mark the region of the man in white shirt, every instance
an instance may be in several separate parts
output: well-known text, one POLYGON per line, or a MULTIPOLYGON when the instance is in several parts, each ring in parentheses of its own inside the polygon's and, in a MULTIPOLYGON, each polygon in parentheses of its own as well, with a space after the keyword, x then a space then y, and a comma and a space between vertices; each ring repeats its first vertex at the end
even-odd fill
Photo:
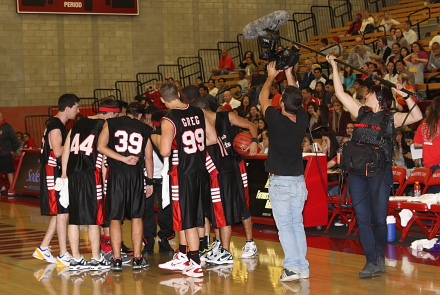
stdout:
POLYGON ((225 91, 223 97, 224 101, 223 106, 227 104, 229 104, 232 108, 233 109, 237 108, 241 105, 240 101, 237 100, 233 98, 231 92, 229 91, 225 91))
POLYGON ((403 34, 403 35, 408 42, 409 46, 410 45, 418 40, 418 36, 411 28, 412 24, 411 21, 407 20, 406 22, 405 20, 404 27, 405 31, 403 34))
POLYGON ((432 39, 429 43, 429 47, 432 51, 432 44, 436 42, 440 44, 440 22, 438 25, 438 34, 432 38, 432 39))
POLYGON ((363 12, 364 19, 362 21, 362 25, 360 31, 363 32, 365 31, 367 25, 375 23, 374 22, 374 20, 369 9, 365 9, 363 12))
POLYGON ((325 84, 326 81, 327 80, 322 77, 322 69, 319 67, 318 67, 313 70, 313 71, 315 78, 312 82, 311 82, 309 87, 313 90, 315 90, 317 81, 318 82, 323 82, 325 84))

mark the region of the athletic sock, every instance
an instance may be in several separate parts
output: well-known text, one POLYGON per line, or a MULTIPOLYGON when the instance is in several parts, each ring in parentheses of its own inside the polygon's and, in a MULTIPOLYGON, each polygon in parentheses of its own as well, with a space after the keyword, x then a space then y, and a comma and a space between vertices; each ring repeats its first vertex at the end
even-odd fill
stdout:
POLYGON ((210 245, 210 235, 208 235, 204 237, 204 245, 205 249, 209 249, 210 245))
POLYGON ((181 252, 183 254, 187 254, 187 247, 188 246, 179 244, 179 252, 181 252))
POLYGON ((50 247, 41 247, 40 245, 40 249, 43 250, 43 251, 48 249, 50 247))
POLYGON ((205 249, 204 244, 205 238, 203 237, 199 237, 199 251, 201 252, 205 249))
POLYGON ((188 257, 189 259, 194 261, 196 263, 200 265, 200 257, 198 251, 188 251, 188 257))
POLYGON ((251 240, 246 240, 246 243, 251 242, 253 242, 253 239, 249 239, 251 240))
POLYGON ((105 242, 103 250, 106 254, 107 253, 112 250, 112 246, 111 244, 110 237, 108 236, 104 236, 105 240, 105 242))

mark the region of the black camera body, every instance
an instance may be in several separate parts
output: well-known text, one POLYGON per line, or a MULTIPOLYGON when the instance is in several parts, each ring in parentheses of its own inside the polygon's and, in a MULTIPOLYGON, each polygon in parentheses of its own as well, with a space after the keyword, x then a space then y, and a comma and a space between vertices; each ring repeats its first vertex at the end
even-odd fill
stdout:
POLYGON ((271 62, 274 61, 276 62, 275 69, 278 70, 285 70, 296 65, 300 57, 299 52, 299 48, 295 46, 290 48, 286 47, 277 52, 277 45, 279 38, 279 33, 274 32, 266 36, 259 36, 258 40, 260 48, 265 49, 265 51, 260 53, 259 56, 260 59, 271 62))

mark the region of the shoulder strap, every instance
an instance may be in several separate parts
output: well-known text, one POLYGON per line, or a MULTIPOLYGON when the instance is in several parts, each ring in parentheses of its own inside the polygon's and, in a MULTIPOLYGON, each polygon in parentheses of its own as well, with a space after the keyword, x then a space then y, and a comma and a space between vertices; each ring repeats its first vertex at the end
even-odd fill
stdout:
POLYGON ((380 127, 381 128, 377 136, 377 139, 380 140, 381 140, 386 130, 389 120, 389 112, 386 112, 383 117, 381 122, 380 127))

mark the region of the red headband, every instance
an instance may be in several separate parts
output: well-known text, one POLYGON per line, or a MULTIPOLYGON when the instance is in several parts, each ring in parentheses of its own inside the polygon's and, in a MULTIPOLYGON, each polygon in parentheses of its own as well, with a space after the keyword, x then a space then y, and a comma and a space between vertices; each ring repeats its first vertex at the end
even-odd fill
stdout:
POLYGON ((119 113, 120 111, 120 109, 119 108, 103 107, 99 107, 99 109, 97 110, 104 112, 112 112, 119 113))

